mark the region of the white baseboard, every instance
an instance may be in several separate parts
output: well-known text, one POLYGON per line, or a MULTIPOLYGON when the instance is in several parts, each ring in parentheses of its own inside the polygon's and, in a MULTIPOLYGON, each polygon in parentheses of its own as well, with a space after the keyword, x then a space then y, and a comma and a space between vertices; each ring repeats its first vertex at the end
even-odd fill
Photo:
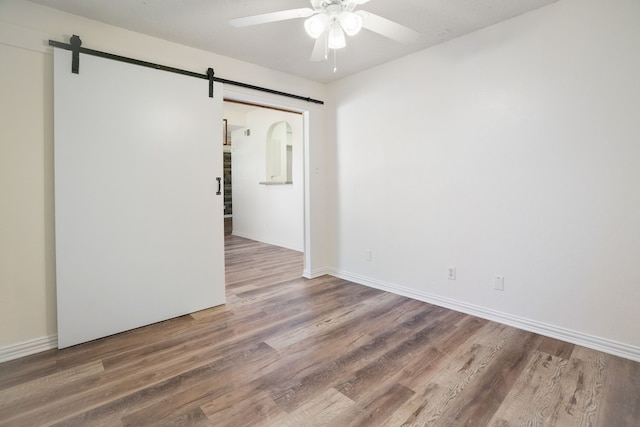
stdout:
POLYGON ((640 362, 640 347, 618 342, 604 338, 590 335, 560 327, 520 317, 428 293, 411 289, 334 269, 327 269, 326 273, 345 280, 396 294, 450 309, 500 323, 538 334, 607 353, 640 362))
POLYGON ((0 348, 0 363, 48 350, 57 348, 58 342, 57 335, 53 335, 30 340, 0 348))
MULTIPOLYGON (((311 279, 327 274, 356 283, 436 305, 528 331, 625 358, 635 361, 640 362, 640 347, 634 346, 544 323, 512 315, 451 299, 356 275, 340 270, 328 268, 311 271, 305 271, 303 277, 311 279)), ((0 363, 51 349, 57 348, 57 335, 39 338, 0 348, 0 363)))
POLYGON ((309 270, 305 269, 303 272, 303 277, 309 279, 314 279, 320 277, 324 275, 331 274, 330 270, 326 268, 321 268, 323 269, 309 270))

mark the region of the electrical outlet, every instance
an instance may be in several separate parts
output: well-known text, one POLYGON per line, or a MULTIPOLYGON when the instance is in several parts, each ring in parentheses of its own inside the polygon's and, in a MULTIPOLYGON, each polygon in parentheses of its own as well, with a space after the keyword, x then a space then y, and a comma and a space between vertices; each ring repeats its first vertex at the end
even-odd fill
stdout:
POLYGON ((448 279, 451 280, 455 280, 456 278, 456 268, 453 266, 449 266, 448 269, 448 279))
POLYGON ((364 258, 366 262, 371 262, 372 260, 372 254, 370 250, 366 250, 364 254, 364 258))
POLYGON ((495 290, 505 291, 504 290, 504 277, 503 275, 499 275, 495 274, 493 278, 493 285, 495 290))

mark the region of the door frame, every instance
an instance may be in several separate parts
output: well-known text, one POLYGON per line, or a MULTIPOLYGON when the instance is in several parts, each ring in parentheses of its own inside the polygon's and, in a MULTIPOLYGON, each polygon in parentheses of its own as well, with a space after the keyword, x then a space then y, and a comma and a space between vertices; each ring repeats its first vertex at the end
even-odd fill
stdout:
MULTIPOLYGON (((303 277, 308 278, 318 277, 324 273, 324 269, 314 270, 313 266, 318 264, 317 260, 318 254, 313 250, 315 246, 312 237, 311 205, 312 195, 310 181, 310 148, 311 144, 310 121, 319 111, 309 106, 306 102, 287 99, 277 95, 265 94, 224 85, 223 101, 228 100, 249 103, 268 108, 272 107, 287 110, 301 114, 303 119, 303 180, 303 225, 304 229, 303 234, 304 260, 303 277)), ((319 172, 316 167, 315 174, 319 172)))

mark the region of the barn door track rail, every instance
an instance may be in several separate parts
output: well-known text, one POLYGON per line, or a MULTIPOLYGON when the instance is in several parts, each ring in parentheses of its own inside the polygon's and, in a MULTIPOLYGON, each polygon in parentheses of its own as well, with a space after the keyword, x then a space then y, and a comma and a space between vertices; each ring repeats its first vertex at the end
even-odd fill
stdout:
POLYGON ((323 101, 311 98, 275 90, 254 85, 222 78, 215 77, 213 68, 208 68, 207 73, 203 74, 181 69, 136 59, 91 49, 81 47, 82 42, 79 36, 73 35, 70 39, 69 44, 53 40, 49 40, 49 45, 54 47, 72 51, 72 73, 79 74, 80 64, 79 54, 81 53, 127 63, 184 75, 207 80, 209 81, 209 97, 213 97, 213 83, 216 82, 245 88, 291 98, 317 104, 324 105, 323 101))

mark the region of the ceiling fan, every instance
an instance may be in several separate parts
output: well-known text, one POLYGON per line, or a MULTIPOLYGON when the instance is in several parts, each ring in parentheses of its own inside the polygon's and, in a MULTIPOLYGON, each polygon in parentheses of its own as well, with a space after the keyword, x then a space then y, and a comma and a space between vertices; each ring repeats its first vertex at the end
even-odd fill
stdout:
POLYGON ((232 19, 229 24, 237 28, 298 18, 306 18, 304 25, 307 34, 316 40, 311 57, 312 61, 327 60, 329 50, 337 50, 346 46, 345 34, 351 36, 356 35, 363 27, 400 43, 410 43, 416 40, 420 34, 414 30, 380 16, 361 10, 354 10, 358 6, 370 0, 310 0, 312 8, 300 8, 232 19))

